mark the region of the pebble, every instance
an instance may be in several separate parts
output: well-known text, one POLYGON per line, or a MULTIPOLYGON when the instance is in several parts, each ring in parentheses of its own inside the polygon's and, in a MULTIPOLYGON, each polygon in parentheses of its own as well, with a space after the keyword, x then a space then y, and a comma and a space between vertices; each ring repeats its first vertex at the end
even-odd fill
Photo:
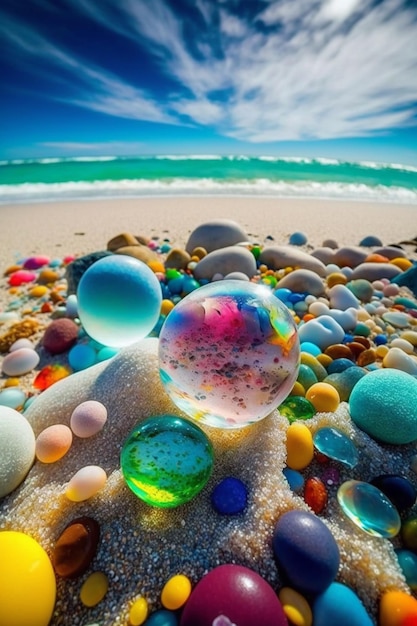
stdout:
POLYGON ((13 352, 18 350, 22 348, 34 349, 34 344, 30 339, 26 338, 20 338, 15 341, 9 348, 9 352, 13 352))
POLYGON ((359 463, 359 454, 355 445, 341 430, 334 427, 321 427, 314 433, 313 440, 314 444, 318 451, 330 458, 340 462, 346 465, 350 468, 354 468, 359 463))
POLYGON ((76 578, 85 572, 89 567, 95 556, 100 538, 100 527, 97 521, 90 517, 84 516, 72 520, 65 528, 58 538, 54 546, 52 554, 52 564, 56 574, 62 578, 76 578))
POLYGON ((383 245, 381 240, 376 236, 371 235, 367 235, 369 236, 366 236, 360 241, 359 246, 370 247, 381 246, 383 245))
POLYGON ((24 416, 14 409, 6 406, 0 406, 0 499, 13 491, 22 483, 29 471, 35 459, 35 436, 32 427, 24 416))
POLYGON ((79 502, 87 500, 97 494, 104 486, 107 480, 106 472, 100 467, 95 465, 90 465, 82 468, 76 472, 69 482, 65 492, 66 497, 70 500, 75 502, 79 502))
POLYGON ((145 597, 140 597, 134 601, 130 607, 128 620, 129 622, 129 626, 142 626, 146 620, 148 616, 149 610, 148 603, 145 597))
POLYGON ((314 626, 373 626, 373 621, 367 612, 363 604, 353 590, 341 583, 337 582, 333 582, 326 590, 314 599, 313 606, 314 626))
POLYGON ((76 294, 80 279, 87 269, 97 261, 105 257, 111 256, 113 253, 108 250, 104 251, 97 251, 78 258, 69 263, 66 268, 65 277, 67 281, 67 294, 69 295, 76 294))
POLYGON ((395 284, 409 288, 413 294, 417 299, 417 265, 415 264, 411 268, 400 274, 392 279, 395 284))
POLYGON ((178 626, 179 623, 177 617, 176 613, 169 611, 165 609, 160 609, 155 611, 149 616, 144 625, 145 626, 178 626))
POLYGON ((334 252, 333 261, 335 263, 340 267, 347 267, 354 268, 364 262, 367 256, 367 252, 363 250, 359 247, 350 246, 346 246, 338 249, 334 252))
POLYGON ((394 537, 399 533, 401 526, 401 519, 397 510, 389 499, 378 488, 367 482, 355 480, 350 480, 343 483, 339 488, 337 494, 337 499, 342 510, 349 519, 358 527, 365 532, 375 537, 383 537, 390 538, 394 537))
POLYGON ((414 626, 417 620, 417 599, 403 591, 397 590, 389 590, 384 592, 380 600, 379 613, 379 626, 414 626))
POLYGON ((90 608, 99 604, 103 599, 108 591, 109 583, 107 576, 101 572, 93 572, 84 582, 80 591, 80 600, 85 606, 90 608))
POLYGON ((295 422, 290 424, 287 430, 286 437, 287 463, 288 467, 294 470, 301 470, 308 466, 311 462, 314 456, 314 451, 313 438, 309 429, 302 423, 295 422))
POLYGON ((398 258, 406 258, 406 253, 402 249, 396 246, 382 246, 374 250, 374 254, 378 254, 390 260, 398 258))
POLYGON ((232 272, 237 271, 241 272, 250 278, 256 274, 256 261, 252 253, 247 248, 236 246, 229 246, 211 252, 198 262, 194 270, 194 277, 198 280, 212 280, 213 276, 218 273, 224 276, 232 272))
POLYGON ((29 257, 24 261, 23 266, 24 268, 30 270, 35 270, 39 269, 44 266, 49 264, 51 260, 49 256, 43 255, 38 255, 36 256, 29 257))
POLYGON ((192 587, 189 578, 182 574, 177 574, 170 578, 165 584, 161 593, 161 604, 167 609, 174 611, 182 607, 187 601, 191 593, 192 587))
POLYGON ((297 510, 292 510, 281 515, 275 527, 273 537, 273 550, 278 563, 289 582, 299 592, 309 594, 315 594, 323 592, 334 580, 338 572, 340 559, 338 546, 332 534, 324 522, 313 513, 297 510))
POLYGON ((417 552, 417 515, 412 514, 404 520, 401 529, 401 536, 404 546, 409 549, 417 552))
POLYGON ((70 350, 68 356, 68 361, 71 368, 75 371, 79 371, 84 370, 90 367, 96 363, 97 359, 97 354, 91 344, 85 343, 81 343, 73 346, 70 350))
POLYGON ((397 549, 396 554, 398 561, 400 567, 405 577, 407 583, 413 592, 417 592, 417 554, 409 550, 401 549, 397 549))
POLYGON ((0 405, 9 407, 14 409, 18 409, 24 406, 27 397, 25 392, 21 389, 14 387, 11 387, 0 390, 0 405))
POLYGON ((36 446, 35 450, 37 459, 44 463, 54 463, 63 458, 70 448, 72 444, 72 433, 70 428, 63 424, 55 424, 44 429, 38 436, 36 440, 36 446))
POLYGON ((286 467, 283 469, 283 473, 289 485, 291 490, 295 492, 299 492, 304 486, 304 479, 303 475, 299 472, 290 468, 286 467))
POLYGON ((320 361, 312 355, 301 351, 300 360, 301 358, 301 363, 306 365, 312 369, 315 374, 318 381, 323 380, 327 376, 327 372, 325 367, 320 363, 320 361))
POLYGON ((78 437, 83 438, 87 438, 95 435, 102 430, 107 420, 107 409, 102 403, 95 400, 90 400, 82 403, 77 406, 72 413, 70 419, 70 426, 74 434, 78 437))
POLYGON ((319 276, 324 277, 326 273, 325 265, 319 260, 307 253, 295 248, 288 246, 271 246, 263 249, 259 258, 259 262, 266 265, 270 268, 275 270, 282 269, 289 267, 295 267, 314 272, 319 276))
POLYGON ((318 382, 317 377, 314 371, 308 366, 302 363, 301 363, 298 371, 297 382, 301 384, 304 390, 306 390, 314 384, 318 382))
POLYGON ((10 286, 18 286, 35 281, 37 277, 37 275, 35 272, 21 269, 11 273, 9 277, 8 282, 10 286))
POLYGON ((186 270, 187 266, 191 259, 191 255, 184 250, 177 248, 173 248, 169 253, 166 258, 165 263, 164 262, 166 268, 172 268, 180 270, 186 270))
POLYGON ((43 336, 42 343, 46 351, 53 355, 60 354, 68 350, 76 343, 79 332, 79 326, 72 320, 68 318, 60 318, 51 322, 46 329, 43 336))
POLYGON ((404 444, 409 443, 417 439, 417 379, 407 373, 394 369, 381 369, 370 372, 356 383, 349 398, 349 408, 352 419, 357 426, 374 438, 390 444, 404 444))
POLYGON ((349 399, 353 389, 357 382, 367 374, 366 370, 361 367, 355 366, 345 369, 344 371, 337 374, 332 374, 326 377, 325 382, 335 387, 339 394, 340 400, 342 402, 347 402, 349 399))
POLYGON ((292 245, 301 246, 307 244, 308 239, 306 234, 302 232, 297 231, 297 232, 292 233, 289 238, 289 244, 292 245))
POLYGON ((287 626, 287 621, 281 604, 274 590, 259 574, 241 565, 225 564, 214 568, 210 571, 197 583, 184 607, 179 626, 212 626, 216 619, 222 616, 229 619, 231 624, 239 624, 239 626, 254 626, 254 624, 262 624, 270 626, 287 626))
POLYGON ((234 221, 227 219, 219 219, 201 224, 195 229, 191 233, 186 245, 186 251, 191 254, 197 248, 203 248, 209 253, 220 248, 224 248, 248 241, 248 236, 242 227, 234 221))
POLYGON ((371 483, 383 492, 391 501, 401 514, 412 507, 416 503, 417 491, 413 484, 404 476, 393 474, 382 474, 372 479, 371 483))
POLYGON ((386 312, 388 313, 383 313, 382 318, 384 321, 396 328, 405 328, 409 325, 410 321, 410 317, 408 314, 399 312, 386 312))
POLYGON ((114 252, 123 247, 132 246, 142 245, 146 245, 150 242, 147 238, 139 237, 139 238, 129 232, 123 232, 115 236, 107 242, 107 250, 114 252))
POLYGON ((298 292, 302 293, 305 292, 316 296, 320 296, 324 294, 324 289, 322 280, 315 272, 308 269, 297 269, 284 276, 278 283, 278 288, 283 289, 288 289, 294 292, 298 292))
POLYGON ((311 253, 311 255, 321 261, 325 266, 332 264, 334 256, 334 248, 328 246, 324 246, 314 249, 311 253))
POLYGON ((311 402, 304 397, 300 396, 289 396, 279 405, 278 409, 279 413, 287 418, 290 423, 300 419, 305 420, 311 419, 315 415, 316 411, 311 402))
POLYGON ((367 280, 363 279, 358 279, 349 282, 346 286, 361 302, 370 302, 374 294, 374 289, 371 282, 367 280))
POLYGON ((290 624, 294 626, 312 626, 313 620, 312 612, 309 604, 305 598, 294 589, 287 587, 283 587, 279 590, 278 595, 279 599, 283 607, 284 612, 290 624))
POLYGON ((0 609, 0 622, 2 626, 49 626, 54 609, 56 597, 56 585, 54 572, 47 553, 40 544, 27 534, 15 531, 1 531, 0 536, 0 594, 1 598, 0 609))
POLYGON ((340 398, 336 388, 325 382, 317 382, 310 387, 306 392, 306 397, 314 406, 317 412, 334 412, 338 407, 340 403, 340 398))
POLYGON ((159 259, 157 253, 146 245, 140 244, 135 245, 122 247, 114 251, 114 255, 121 255, 130 257, 140 261, 147 265, 153 261, 158 261, 159 259))
POLYGON ((329 302, 331 308, 340 310, 345 311, 350 308, 359 308, 359 302, 357 298, 352 291, 345 286, 346 285, 338 284, 331 287, 328 291, 329 302))
POLYGON ((247 506, 248 496, 248 490, 246 486, 241 480, 234 477, 226 477, 217 484, 213 490, 211 496, 211 501, 214 508, 219 514, 226 515, 235 515, 243 512, 247 506))
POLYGON ((389 263, 383 263, 365 262, 357 266, 353 271, 350 278, 351 280, 364 279, 371 282, 385 278, 392 280, 403 272, 400 269, 394 265, 389 263))
POLYGON ((20 348, 12 352, 11 352, 4 357, 2 365, 2 369, 3 373, 9 376, 21 376, 33 370, 38 365, 40 358, 37 352, 30 348, 20 348))
POLYGON ((331 345, 342 342, 345 336, 345 332, 341 325, 336 322, 330 315, 323 315, 319 318, 313 319, 299 327, 298 334, 300 342, 304 342, 305 341, 314 343, 319 346, 321 350, 324 350, 331 345))
POLYGON ((308 505, 317 515, 321 513, 326 506, 328 499, 327 487, 319 477, 309 477, 306 481, 304 487, 304 500, 308 505))

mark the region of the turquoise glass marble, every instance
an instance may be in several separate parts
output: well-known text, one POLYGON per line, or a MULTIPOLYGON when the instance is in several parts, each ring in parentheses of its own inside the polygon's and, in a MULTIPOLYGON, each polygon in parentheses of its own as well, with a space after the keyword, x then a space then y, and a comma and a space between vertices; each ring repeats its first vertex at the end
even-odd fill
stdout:
POLYGON ((162 300, 162 292, 160 284, 152 270, 144 263, 132 257, 115 254, 100 259, 88 268, 81 277, 77 290, 78 310, 79 317, 86 333, 102 345, 117 348, 124 347, 142 339, 149 334, 158 321, 162 300))
POLYGON ((368 483, 354 480, 350 480, 343 483, 339 488, 337 494, 337 498, 340 506, 345 515, 362 530, 372 536, 390 538, 397 535, 401 526, 401 520, 398 512, 389 499, 379 489, 368 483))
POLYGON ((316 412, 315 408, 309 400, 301 396, 289 396, 278 406, 279 413, 287 418, 290 423, 296 420, 307 420, 312 418, 316 412))
POLYGON ((198 288, 178 303, 166 319, 160 333, 159 350, 160 376, 167 392, 175 404, 191 418, 207 425, 223 428, 240 428, 264 418, 280 404, 289 394, 297 377, 300 353, 297 329, 289 310, 266 286, 238 280, 222 280, 198 288))
POLYGON ((210 441, 203 431, 195 424, 182 418, 168 415, 163 415, 149 418, 136 426, 123 444, 121 455, 121 467, 123 476, 128 486, 136 496, 151 506, 166 508, 176 507, 187 502, 196 496, 206 484, 211 474, 213 463, 213 449, 210 441))
POLYGON ((353 468, 357 465, 359 458, 359 454, 357 449, 353 442, 341 431, 339 429, 332 427, 324 427, 317 430, 313 437, 314 445, 318 451, 330 458, 346 465, 351 468, 353 468))

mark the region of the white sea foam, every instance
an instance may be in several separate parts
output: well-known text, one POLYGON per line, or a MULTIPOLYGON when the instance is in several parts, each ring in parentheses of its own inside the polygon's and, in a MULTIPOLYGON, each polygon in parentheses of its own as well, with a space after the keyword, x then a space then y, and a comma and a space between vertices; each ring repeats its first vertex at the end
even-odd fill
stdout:
POLYGON ((329 198, 344 200, 360 200, 382 202, 417 204, 417 189, 412 190, 401 187, 371 186, 360 184, 334 182, 324 183, 308 181, 272 181, 266 178, 260 178, 253 180, 220 181, 209 178, 190 179, 184 178, 175 178, 168 180, 155 180, 137 179, 133 180, 56 183, 51 184, 39 183, 26 183, 18 185, 0 185, 0 204, 57 201, 90 198, 158 196, 177 195, 210 195, 225 196, 236 195, 308 198, 329 198))

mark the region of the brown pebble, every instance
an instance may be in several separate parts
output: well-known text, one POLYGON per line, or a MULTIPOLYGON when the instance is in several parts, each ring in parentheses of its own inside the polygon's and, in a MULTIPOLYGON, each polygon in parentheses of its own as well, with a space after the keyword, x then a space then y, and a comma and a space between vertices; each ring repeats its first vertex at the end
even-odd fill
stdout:
POLYGON ((146 246, 138 243, 137 245, 127 246, 115 250, 115 254, 120 254, 129 256, 137 259, 145 263, 149 263, 151 261, 158 260, 158 254, 146 246))
POLYGON ((44 285, 45 285, 56 282, 59 278, 59 273, 50 268, 45 268, 40 271, 37 279, 37 283, 44 285))
POLYGON ((72 520, 66 527, 56 542, 52 555, 52 564, 56 574, 63 578, 74 578, 84 573, 88 568, 96 553, 100 537, 100 527, 97 521, 90 517, 84 516, 72 520))
POLYGON ((335 344, 330 346, 326 349, 324 353, 329 356, 333 359, 345 358, 353 360, 353 355, 347 345, 343 344, 335 344))
POLYGON ((357 365, 361 367, 363 367, 376 361, 376 353, 374 349, 365 349, 362 353, 358 355, 357 360, 357 365))
POLYGON ((339 284, 346 285, 347 281, 347 279, 345 275, 340 272, 336 272, 329 274, 327 277, 327 284, 329 288, 333 287, 334 285, 339 284))
POLYGON ((370 348, 371 345, 369 340, 365 337, 361 336, 354 336, 353 341, 356 342, 360 343, 366 348, 370 348))
POLYGON ((42 342, 45 349, 52 354, 59 354, 64 352, 73 346, 77 340, 79 328, 73 320, 66 318, 61 318, 56 320, 55 320, 46 328, 42 342))
POLYGON ((359 354, 366 350, 365 346, 361 343, 357 341, 353 341, 346 344, 349 348, 355 358, 357 358, 359 354))
POLYGON ((191 256, 184 250, 178 248, 174 248, 168 253, 165 263, 165 268, 170 268, 179 270, 183 269, 186 270, 187 266, 191 259, 191 256))
POLYGON ((107 246, 107 250, 114 252, 120 248, 128 246, 135 246, 140 245, 136 237, 130 233, 121 233, 108 241, 107 246))
POLYGON ((203 258, 207 255, 207 250, 204 248, 200 246, 193 249, 191 255, 193 257, 197 257, 201 260, 203 258))

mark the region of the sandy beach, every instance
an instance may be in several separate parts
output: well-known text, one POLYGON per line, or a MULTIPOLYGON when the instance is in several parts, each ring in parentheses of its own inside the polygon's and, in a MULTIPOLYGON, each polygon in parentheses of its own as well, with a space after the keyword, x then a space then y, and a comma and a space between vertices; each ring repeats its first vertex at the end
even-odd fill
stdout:
MULTIPOLYGON (((173 510, 148 507, 127 489, 120 470, 120 447, 134 425, 147 417, 162 414, 183 415, 166 394, 159 377, 157 338, 150 338, 123 349, 113 358, 69 376, 39 394, 32 386, 35 374, 48 363, 68 364, 68 354, 50 356, 42 346, 42 336, 55 311, 39 312, 25 285, 11 290, 7 276, 1 277, 0 312, 15 311, 19 319, 36 317, 40 325, 33 338, 41 358, 38 367, 20 377, 17 386, 27 393, 38 393, 38 397, 25 413, 36 436, 48 426, 59 423, 68 425, 73 411, 83 401, 94 399, 106 405, 109 418, 102 432, 89 439, 74 438, 70 451, 58 462, 47 464, 36 461, 23 483, 0 501, 0 530, 17 530, 31 535, 51 556, 58 536, 72 519, 85 515, 95 518, 102 528, 98 551, 89 569, 77 579, 57 578, 57 598, 50 626, 129 626, 129 611, 134 601, 145 596, 150 614, 161 609, 160 593, 166 581, 175 574, 186 574, 194 587, 207 572, 223 563, 238 563, 256 571, 278 592, 283 583, 270 545, 274 526, 283 514, 291 510, 311 511, 301 495, 291 491, 282 471, 286 464, 288 420, 276 411, 260 422, 243 430, 232 431, 203 427, 214 447, 215 465, 210 481, 194 500, 173 510), (226 476, 236 476, 247 484, 250 495, 245 514, 221 517, 210 505, 210 495, 215 485, 226 476), (65 495, 66 485, 75 472, 85 465, 98 465, 106 471, 107 481, 100 493, 82 502, 71 502, 65 495), (79 600, 80 589, 90 572, 104 572, 110 585, 104 599, 94 608, 85 607, 79 600)), ((321 246, 326 239, 335 240, 339 247, 356 246, 368 234, 379 238, 385 246, 404 242, 404 259, 416 260, 416 247, 409 242, 417 236, 417 206, 343 201, 237 197, 163 197, 0 206, 0 265, 4 270, 28 257, 41 254, 61 259, 67 255, 79 256, 106 249, 108 241, 124 231, 183 249, 191 233, 201 224, 221 217, 236 221, 246 232, 249 242, 262 246, 288 244, 289 235, 298 231, 307 235, 306 253, 321 246)), ((335 462, 337 480, 327 483, 328 504, 320 516, 334 536, 340 550, 340 564, 336 580, 353 589, 374 623, 385 626, 379 616, 381 595, 394 589, 412 597, 413 592, 398 564, 394 549, 402 547, 400 536, 391 539, 375 538, 356 527, 341 511, 336 498, 337 486, 350 479, 367 481, 380 474, 400 474, 416 486, 415 441, 401 446, 379 443, 357 427, 350 418, 348 403, 342 401, 334 411, 321 411, 305 423, 312 435, 325 425, 340 428, 360 451, 360 461, 354 469, 335 462)), ((404 309, 408 321, 402 328, 384 327, 389 347, 392 336, 417 332, 417 319, 404 309)), ((315 458, 302 472, 304 479, 323 474, 323 465, 315 458)), ((370 320, 369 350, 378 351, 373 339, 379 324, 370 320)), ((403 287, 398 293, 412 302, 416 300, 411 291, 403 287)), ((4 390, 10 377, 2 372, 0 384, 4 390)), ((6 321, 0 325, 0 333, 6 333, 12 322, 6 321)), ((412 344, 410 358, 416 360, 417 346, 412 344)), ((59 279, 65 299, 65 273, 59 279)), ((415 504, 406 515, 417 513, 415 504)), ((375 362, 382 367, 379 355, 375 362)))

